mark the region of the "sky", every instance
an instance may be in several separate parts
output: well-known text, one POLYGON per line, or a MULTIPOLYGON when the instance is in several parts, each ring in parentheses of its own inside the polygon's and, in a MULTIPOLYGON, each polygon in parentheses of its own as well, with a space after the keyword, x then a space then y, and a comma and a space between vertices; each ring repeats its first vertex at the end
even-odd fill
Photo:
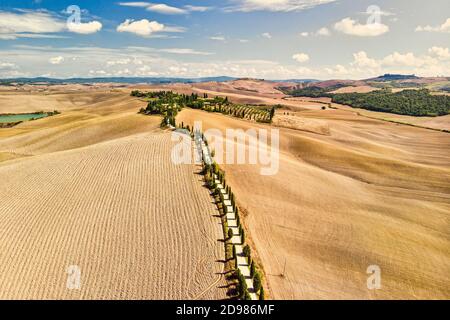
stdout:
POLYGON ((205 0, 157 0, 153 2, 90 0, 0 0, 0 78, 29 77, 40 76, 58 78, 85 77, 204 77, 221 76, 246 77, 277 80, 292 79, 364 79, 386 73, 415 74, 421 76, 450 76, 450 0, 223 0, 219 1, 205 0))

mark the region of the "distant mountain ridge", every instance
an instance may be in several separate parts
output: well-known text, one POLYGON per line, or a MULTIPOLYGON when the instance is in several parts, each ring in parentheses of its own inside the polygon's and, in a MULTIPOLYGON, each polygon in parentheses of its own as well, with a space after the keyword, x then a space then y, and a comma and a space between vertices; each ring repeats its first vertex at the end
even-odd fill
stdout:
POLYGON ((109 77, 87 78, 74 78, 62 79, 42 77, 28 78, 22 78, 0 79, 0 83, 22 83, 29 84, 38 83, 61 84, 81 84, 104 83, 123 83, 132 84, 147 83, 151 84, 174 83, 188 83, 211 82, 211 81, 218 82, 223 82, 235 80, 238 78, 223 76, 218 77, 190 78, 160 77, 109 77))
POLYGON ((168 77, 119 77, 73 78, 62 79, 56 78, 42 77, 26 78, 22 77, 18 78, 0 79, 0 84, 4 85, 17 83, 22 84, 36 84, 40 83, 51 84, 83 84, 106 83, 135 84, 161 84, 182 83, 229 82, 239 80, 250 80, 274 83, 282 83, 286 84, 290 83, 293 86, 316 86, 322 88, 344 86, 360 86, 372 83, 397 83, 408 82, 420 84, 423 83, 431 83, 441 81, 450 81, 450 78, 440 77, 419 77, 415 75, 389 74, 385 74, 378 77, 360 80, 353 80, 333 79, 327 80, 305 79, 295 79, 273 80, 257 79, 253 78, 221 76, 213 77, 186 78, 168 77))
POLYGON ((374 78, 368 79, 365 81, 375 81, 384 82, 389 81, 408 80, 414 80, 421 79, 414 74, 412 75, 391 74, 384 74, 384 75, 374 78))

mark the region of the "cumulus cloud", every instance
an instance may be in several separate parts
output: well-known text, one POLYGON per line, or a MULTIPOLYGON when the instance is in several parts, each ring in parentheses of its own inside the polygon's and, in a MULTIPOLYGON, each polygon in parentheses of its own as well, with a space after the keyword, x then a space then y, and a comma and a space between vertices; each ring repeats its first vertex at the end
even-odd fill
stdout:
POLYGON ((346 18, 336 23, 334 27, 338 31, 348 35, 364 37, 374 37, 379 36, 388 32, 390 27, 381 23, 360 24, 354 20, 350 18, 346 18))
POLYGON ((382 64, 386 66, 402 66, 415 67, 419 67, 424 64, 424 60, 416 57, 413 52, 404 53, 404 54, 397 52, 395 52, 387 56, 382 60, 382 64))
POLYGON ((0 60, 0 69, 11 69, 16 68, 16 65, 14 63, 6 62, 1 62, 0 60))
POLYGON ((432 47, 426 52, 429 54, 417 55, 412 52, 401 53, 396 51, 382 58, 378 59, 370 58, 365 51, 361 51, 353 55, 354 59, 350 64, 350 73, 355 74, 360 74, 365 75, 370 74, 374 75, 384 73, 415 73, 424 76, 435 76, 439 74, 446 74, 450 73, 450 64, 446 63, 450 60, 450 53, 448 48, 432 47))
POLYGON ((63 61, 64 63, 64 57, 60 56, 56 56, 58 57, 53 57, 49 59, 49 63, 54 65, 58 65, 62 63, 63 61))
POLYGON ((320 29, 319 29, 316 34, 320 36, 330 36, 331 34, 330 30, 328 28, 324 27, 320 29))
POLYGON ((353 54, 354 60, 350 65, 355 66, 361 68, 371 68, 371 69, 379 67, 379 63, 374 59, 369 58, 366 52, 365 51, 361 51, 353 54))
POLYGON ((243 12, 260 11, 286 12, 303 10, 315 7, 316 6, 329 3, 335 2, 338 0, 231 0, 235 4, 225 9, 228 11, 239 11, 243 12))
POLYGON ((263 32, 262 37, 269 39, 272 39, 272 35, 268 32, 264 33, 263 32))
POLYGON ((450 52, 448 48, 437 47, 435 46, 428 50, 429 54, 438 58, 442 60, 450 59, 450 52))
POLYGON ((262 60, 242 60, 200 59, 196 62, 188 61, 187 55, 202 52, 195 49, 136 47, 103 48, 99 47, 59 47, 18 45, 0 50, 0 61, 6 63, 13 63, 11 57, 20 57, 20 66, 16 68, 6 65, 0 68, 0 77, 39 76, 49 72, 48 67, 49 59, 60 56, 64 57, 64 61, 52 70, 54 76, 59 78, 92 76, 99 75, 106 70, 108 76, 161 76, 198 77, 226 75, 230 76, 275 79, 315 78, 322 79, 336 78, 357 79, 367 78, 385 73, 414 73, 420 76, 433 76, 450 74, 450 59, 443 59, 447 54, 447 48, 433 47, 422 52, 395 52, 382 56, 373 56, 365 51, 354 52, 353 59, 346 62, 342 61, 338 64, 317 66, 309 68, 292 60, 286 64, 274 61, 262 60))
POLYGON ((155 33, 163 31, 165 28, 164 24, 159 23, 156 21, 150 21, 146 19, 138 20, 140 21, 135 21, 131 19, 127 19, 116 28, 117 32, 127 32, 136 34, 140 36, 145 36, 143 37, 149 36, 155 33))
POLYGON ((90 21, 92 22, 84 23, 69 23, 67 26, 69 31, 76 33, 83 34, 90 34, 95 33, 101 30, 102 29, 102 25, 100 22, 96 21, 90 21))
POLYGON ((424 32, 422 31, 429 32, 433 32, 450 33, 450 18, 448 18, 444 23, 438 26, 434 26, 434 27, 429 25, 425 26, 419 26, 416 28, 416 32, 424 32))
POLYGON ((310 59, 309 55, 308 55, 304 53, 297 53, 298 54, 294 54, 292 57, 294 60, 300 63, 303 63, 309 61, 310 59))
POLYGON ((299 35, 302 37, 308 37, 309 36, 309 32, 301 32, 299 35))
POLYGON ((349 70, 344 66, 340 64, 338 64, 333 67, 326 67, 325 70, 330 76, 345 76, 349 75, 349 70))

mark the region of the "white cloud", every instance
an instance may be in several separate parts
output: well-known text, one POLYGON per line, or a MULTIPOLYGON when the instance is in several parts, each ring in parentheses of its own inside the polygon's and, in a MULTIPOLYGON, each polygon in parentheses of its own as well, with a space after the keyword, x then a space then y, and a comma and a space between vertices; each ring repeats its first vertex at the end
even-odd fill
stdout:
POLYGON ((353 75, 360 75, 360 77, 367 77, 369 74, 375 76, 384 73, 414 73, 423 76, 435 76, 450 73, 450 64, 446 61, 450 61, 450 53, 448 48, 433 47, 427 50, 428 55, 417 55, 412 52, 401 53, 399 52, 394 52, 380 59, 370 58, 366 52, 361 51, 353 55, 354 59, 350 64, 349 72, 353 75))
POLYGON ((409 53, 402 54, 398 52, 395 52, 387 56, 382 60, 382 64, 386 66, 402 66, 415 67, 419 67, 424 64, 424 60, 416 57, 413 53, 409 52, 409 53))
POLYGON ((448 18, 442 25, 433 27, 429 25, 422 27, 423 26, 418 26, 415 31, 418 32, 426 31, 427 32, 433 32, 450 33, 450 18, 448 18))
POLYGON ((95 76, 101 75, 99 76, 105 76, 109 74, 106 71, 102 70, 91 70, 90 69, 89 74, 95 76))
POLYGON ((182 8, 177 7, 168 5, 163 3, 137 2, 120 2, 119 5, 124 6, 133 7, 144 8, 148 11, 155 12, 161 14, 174 15, 178 15, 187 14, 191 12, 205 12, 211 9, 211 7, 203 6, 186 5, 182 8))
POLYGON ((18 38, 47 38, 51 39, 64 38, 63 36, 54 35, 53 33, 68 31, 83 34, 90 34, 101 30, 102 24, 97 21, 76 24, 74 23, 66 24, 66 22, 59 19, 46 11, 39 11, 21 10, 18 12, 0 12, 0 39, 5 40, 14 40, 18 38))
POLYGON ((372 56, 364 51, 355 52, 352 59, 347 62, 343 61, 338 64, 317 66, 309 68, 297 63, 293 60, 286 64, 273 61, 252 59, 242 60, 210 59, 203 59, 193 62, 188 60, 188 54, 198 51, 191 49, 140 47, 128 47, 108 48, 87 46, 73 47, 63 47, 15 45, 10 48, 0 49, 0 61, 10 64, 16 62, 21 65, 16 68, 6 65, 0 68, 0 78, 22 77, 20 76, 33 77, 49 73, 48 64, 49 59, 60 56, 64 57, 64 61, 52 70, 53 76, 58 78, 94 76, 102 74, 102 70, 107 72, 106 76, 161 76, 197 77, 227 75, 237 77, 246 77, 272 79, 316 78, 321 79, 339 78, 352 79, 361 79, 388 73, 416 74, 420 76, 450 75, 450 59, 439 59, 438 55, 446 56, 446 48, 430 48, 421 53, 415 52, 395 52, 391 54, 378 57, 372 56), (17 57, 15 61, 11 57, 17 57))
POLYGON ((300 63, 303 63, 309 61, 310 59, 309 55, 308 55, 304 53, 297 53, 292 56, 293 59, 300 63))
POLYGON ((345 76, 349 75, 349 70, 345 67, 343 65, 337 64, 337 65, 333 67, 329 67, 325 68, 325 71, 331 76, 345 76))
POLYGON ((247 39, 239 39, 238 41, 241 43, 247 43, 250 41, 247 39))
POLYGON ((331 34, 330 30, 328 28, 324 27, 322 28, 317 31, 317 35, 322 36, 330 36, 331 34))
POLYGON ((128 58, 124 59, 113 60, 107 61, 107 65, 110 66, 122 65, 126 65, 130 64, 132 60, 128 58))
POLYGON ((49 63, 54 65, 58 65, 65 61, 64 57, 60 56, 56 56, 58 57, 53 57, 49 59, 49 63))
POLYGON ((132 19, 127 19, 117 27, 117 32, 127 32, 136 34, 142 36, 149 36, 154 33, 163 31, 165 28, 164 24, 159 23, 155 21, 151 21, 144 19, 138 21, 130 20, 132 19))
POLYGON ((366 52, 365 51, 361 51, 353 54, 354 60, 351 64, 353 66, 361 68, 371 68, 371 69, 379 67, 379 63, 374 59, 369 58, 366 52))
POLYGON ((345 18, 335 24, 335 29, 340 32, 350 35, 364 37, 372 37, 379 36, 388 32, 390 27, 381 23, 360 24, 350 18, 345 18))
POLYGON ((137 7, 141 7, 145 8, 145 7, 149 6, 150 3, 146 2, 120 2, 119 4, 120 6, 137 7))
POLYGON ((60 32, 65 29, 65 24, 49 14, 50 13, 42 12, 26 11, 21 13, 5 12, 0 12, 0 34, 29 33, 51 33, 60 32))
POLYGON ((10 69, 18 67, 13 63, 5 62, 4 62, 0 62, 0 69, 10 69))
POLYGON ((437 47, 435 46, 428 50, 429 54, 433 55, 431 56, 435 56, 438 58, 442 60, 449 59, 450 57, 450 52, 448 48, 437 47))
POLYGON ((209 37, 210 40, 219 41, 223 42, 227 40, 226 39, 224 36, 213 36, 209 37))
POLYGON ((263 33, 262 36, 263 37, 268 39, 272 39, 272 35, 270 33, 266 32, 267 33, 263 33))
POLYGON ((203 6, 185 5, 186 10, 193 12, 204 12, 208 11, 212 9, 211 7, 203 6))
POLYGON ((84 23, 69 23, 67 26, 69 31, 76 33, 83 34, 90 34, 95 33, 101 30, 102 29, 102 25, 100 22, 96 21, 90 21, 92 22, 84 23))
POLYGON ((14 40, 20 38, 44 39, 59 39, 68 38, 64 36, 55 35, 51 34, 26 33, 21 33, 5 34, 1 34, 0 32, 0 40, 14 40))
POLYGON ((266 11, 283 12, 298 11, 308 9, 323 4, 332 3, 338 0, 233 0, 235 3, 235 5, 225 9, 230 12, 237 11, 247 12, 256 11, 266 11))
POLYGON ((172 15, 185 14, 189 13, 188 12, 187 10, 171 6, 164 4, 149 4, 146 8, 147 11, 156 12, 156 13, 172 15))
POLYGON ((309 33, 307 32, 301 32, 300 35, 302 37, 308 37, 309 35, 309 33))
POLYGON ((168 48, 166 49, 160 49, 157 51, 161 52, 174 54, 187 55, 211 55, 214 53, 199 51, 193 49, 187 48, 168 48))

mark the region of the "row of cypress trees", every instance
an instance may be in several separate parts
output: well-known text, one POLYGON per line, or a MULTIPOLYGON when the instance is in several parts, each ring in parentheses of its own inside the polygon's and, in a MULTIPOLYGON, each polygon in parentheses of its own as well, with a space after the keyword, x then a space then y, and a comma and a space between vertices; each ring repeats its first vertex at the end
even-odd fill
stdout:
MULTIPOLYGON (((207 186, 214 190, 212 195, 220 197, 220 207, 224 216, 228 212, 226 211, 225 198, 215 182, 215 175, 226 191, 234 211, 237 223, 243 244, 245 243, 245 231, 241 222, 239 210, 236 204, 236 198, 229 185, 227 185, 225 177, 225 172, 221 170, 215 162, 211 165, 204 162, 203 165, 203 172, 207 186)), ((262 274, 258 269, 255 261, 252 259, 250 246, 248 244, 244 246, 243 251, 244 256, 248 259, 250 267, 250 273, 255 291, 258 295, 260 300, 265 300, 265 294, 262 282, 262 274)), ((235 274, 238 281, 237 290, 239 300, 240 299, 249 300, 251 299, 246 280, 239 268, 236 250, 236 246, 231 243, 233 257, 235 264, 235 274)), ((233 232, 230 227, 226 231, 227 241, 231 241, 233 237, 233 232)), ((205 136, 201 135, 203 141, 207 144, 205 136)))

